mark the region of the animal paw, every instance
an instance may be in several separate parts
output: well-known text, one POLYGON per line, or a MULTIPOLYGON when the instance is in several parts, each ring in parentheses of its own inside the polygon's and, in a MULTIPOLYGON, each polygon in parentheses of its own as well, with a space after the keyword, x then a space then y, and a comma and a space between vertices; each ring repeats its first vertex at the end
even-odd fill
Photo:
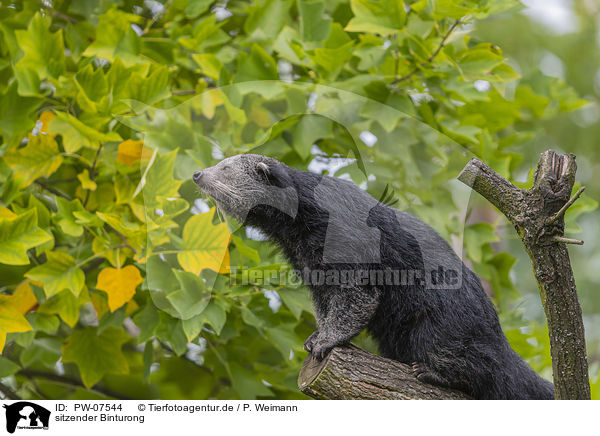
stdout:
POLYGON ((426 383, 438 385, 443 386, 447 386, 447 381, 436 373, 428 368, 424 365, 417 362, 413 362, 411 366, 412 366, 413 372, 416 378, 421 381, 426 383))
POLYGON ((304 349, 310 353, 314 357, 320 361, 334 348, 337 344, 328 339, 321 336, 317 330, 304 342, 304 349))
POLYGON ((315 331, 308 337, 304 343, 303 347, 305 351, 311 353, 319 331, 315 331))
POLYGON ((322 343, 317 341, 317 343, 313 345, 311 353, 311 355, 320 361, 324 359, 334 347, 335 345, 336 344, 322 343))

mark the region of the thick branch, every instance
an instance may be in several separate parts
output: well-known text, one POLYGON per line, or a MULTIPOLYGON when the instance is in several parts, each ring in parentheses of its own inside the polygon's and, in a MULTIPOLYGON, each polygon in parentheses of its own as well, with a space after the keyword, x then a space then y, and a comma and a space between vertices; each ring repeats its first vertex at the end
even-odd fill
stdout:
POLYGON ((521 190, 495 172, 494 170, 476 158, 472 158, 463 169, 457 178, 462 182, 467 185, 480 194, 501 211, 506 216, 513 222, 518 212, 523 200, 523 194, 521 190))
POLYGON ((519 189, 500 176, 482 162, 474 158, 467 164, 457 178, 470 186, 498 208, 514 225, 530 257, 548 322, 556 399, 590 399, 590 391, 583 320, 568 252, 565 243, 582 244, 582 241, 564 237, 564 212, 577 198, 583 190, 579 190, 571 199, 570 196, 575 179, 576 168, 575 155, 559 155, 552 151, 545 151, 540 157, 531 189, 519 189))
POLYGON ((317 399, 387 399, 391 400, 404 399, 470 399, 465 394, 455 391, 438 387, 421 382, 414 376, 412 368, 407 365, 369 353, 357 347, 351 345, 343 347, 334 348, 320 363, 310 355, 305 361, 299 375, 298 382, 299 389, 305 394, 317 399))

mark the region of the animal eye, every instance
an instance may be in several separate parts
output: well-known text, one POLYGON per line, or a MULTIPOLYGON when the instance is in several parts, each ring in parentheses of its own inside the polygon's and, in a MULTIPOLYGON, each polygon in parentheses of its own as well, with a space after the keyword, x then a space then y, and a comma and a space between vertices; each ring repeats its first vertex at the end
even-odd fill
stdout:
POLYGON ((223 166, 222 169, 224 171, 229 170, 230 168, 230 167, 226 165, 227 166, 223 166))

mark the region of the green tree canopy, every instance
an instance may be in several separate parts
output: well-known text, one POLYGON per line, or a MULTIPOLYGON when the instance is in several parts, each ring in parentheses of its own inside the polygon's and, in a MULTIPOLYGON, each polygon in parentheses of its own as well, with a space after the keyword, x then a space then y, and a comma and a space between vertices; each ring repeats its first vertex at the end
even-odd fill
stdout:
MULTIPOLYGON (((30 1, 1 2, 0 11, 0 282, 0 377, 23 398, 244 398, 302 398, 295 383, 304 355, 301 344, 315 328, 310 299, 303 285, 266 276, 264 272, 288 270, 285 260, 270 243, 218 215, 212 205, 201 199, 190 177, 195 170, 215 164, 224 156, 250 152, 269 155, 299 169, 328 172, 351 180, 372 194, 420 217, 452 242, 485 281, 512 345, 541 373, 550 377, 551 365, 544 324, 527 322, 516 308, 519 296, 511 270, 516 258, 494 246, 500 239, 499 220, 481 212, 489 209, 454 178, 473 154, 516 183, 518 166, 539 125, 586 104, 565 81, 531 72, 522 77, 510 66, 498 45, 471 36, 473 25, 498 14, 514 14, 522 7, 517 0, 342 0, 182 1, 30 1)), ((597 205, 585 195, 568 213, 567 232, 576 230, 575 217, 597 205)), ((356 343, 373 351, 371 339, 361 334, 356 343)))

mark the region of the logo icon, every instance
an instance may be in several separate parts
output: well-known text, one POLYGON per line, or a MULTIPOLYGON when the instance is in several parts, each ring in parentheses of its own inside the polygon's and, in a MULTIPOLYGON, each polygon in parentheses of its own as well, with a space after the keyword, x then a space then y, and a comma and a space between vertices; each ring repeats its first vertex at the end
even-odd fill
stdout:
POLYGON ((9 433, 14 433, 16 428, 23 429, 48 429, 50 416, 51 412, 45 408, 34 403, 25 401, 21 401, 8 405, 4 405, 6 416, 6 428, 9 433))

